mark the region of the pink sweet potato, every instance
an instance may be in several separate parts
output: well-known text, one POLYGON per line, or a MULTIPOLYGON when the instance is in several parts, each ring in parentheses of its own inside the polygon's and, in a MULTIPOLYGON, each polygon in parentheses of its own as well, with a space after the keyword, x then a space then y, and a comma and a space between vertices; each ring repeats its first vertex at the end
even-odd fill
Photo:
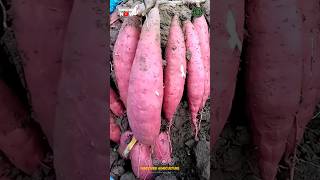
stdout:
POLYGON ((134 134, 130 131, 126 131, 121 135, 120 144, 118 151, 121 156, 126 159, 126 158, 130 158, 133 172, 139 179, 143 180, 147 180, 152 178, 152 172, 149 170, 142 169, 145 167, 149 167, 153 166, 151 156, 151 147, 140 143, 136 143, 129 152, 128 157, 123 156, 123 154, 125 150, 130 142, 134 134))
POLYGON ((119 126, 111 116, 110 119, 110 140, 114 141, 112 142, 120 143, 120 141, 121 131, 119 126))
POLYGON ((178 16, 175 15, 172 19, 169 32, 169 35, 166 48, 165 56, 166 62, 166 66, 164 70, 164 89, 163 106, 163 110, 165 118, 169 121, 169 129, 170 129, 172 122, 173 117, 180 102, 183 94, 186 75, 186 49, 184 39, 184 35, 181 27, 180 26, 178 16))
POLYGON ((205 81, 206 75, 205 77, 205 72, 204 65, 202 57, 200 44, 199 37, 191 21, 187 20, 183 23, 183 28, 185 36, 187 55, 188 64, 187 65, 187 88, 188 100, 189 108, 191 112, 192 124, 193 129, 195 132, 195 139, 198 139, 197 134, 198 136, 198 122, 197 118, 198 112, 202 106, 203 98, 204 100, 205 81))
POLYGON ((214 51, 212 55, 213 64, 212 68, 213 72, 213 100, 212 109, 213 119, 211 122, 212 131, 211 136, 211 140, 212 144, 215 144, 229 116, 231 109, 234 96, 238 72, 239 68, 243 37, 244 33, 243 30, 244 24, 245 4, 245 0, 231 0, 227 1, 223 0, 216 0, 216 6, 214 6, 213 15, 216 20, 212 22, 213 36, 213 49, 214 51))
POLYGON ((28 90, 30 90, 32 106, 35 113, 35 120, 39 122, 51 145, 52 145, 53 129, 56 104, 56 96, 58 83, 60 76, 62 51, 66 28, 71 10, 73 0, 61 0, 51 1, 47 0, 43 1, 35 0, 22 1, 16 0, 12 0, 13 24, 13 29, 17 41, 18 47, 23 54, 23 67, 28 90))
POLYGON ((39 167, 44 156, 44 147, 41 141, 41 135, 37 129, 29 123, 26 123, 29 117, 26 107, 19 101, 18 97, 14 95, 7 85, 0 79, 0 132, 0 149, 16 167, 22 170, 26 173, 31 174, 36 171, 39 167))
POLYGON ((127 113, 130 126, 134 135, 140 143, 148 145, 153 145, 156 138, 160 132, 161 117, 161 113, 163 98, 163 77, 162 60, 160 44, 160 19, 159 10, 156 5, 149 13, 146 20, 143 25, 130 75, 127 104, 127 113))
POLYGON ((287 147, 286 156, 293 156, 295 151, 296 146, 300 141, 303 135, 305 127, 312 118, 316 105, 320 102, 317 98, 317 94, 319 91, 318 85, 320 84, 320 50, 320 37, 318 25, 320 21, 320 5, 318 0, 313 0, 306 3, 301 0, 299 6, 301 11, 304 18, 303 25, 303 34, 304 32, 303 41, 303 81, 301 91, 300 107, 296 115, 296 119, 292 126, 291 132, 287 143, 287 147))
POLYGON ((172 162, 171 153, 171 148, 170 137, 168 133, 169 132, 161 132, 155 142, 154 149, 154 159, 162 163, 163 164, 167 164, 171 162, 172 162))
POLYGON ((202 105, 203 108, 210 94, 210 51, 209 34, 209 30, 208 25, 204 16, 205 15, 203 15, 199 17, 195 17, 193 20, 193 24, 195 29, 196 30, 199 37, 200 44, 203 61, 205 72, 205 88, 203 102, 202 105))
POLYGON ((105 1, 89 1, 75 0, 73 5, 65 41, 62 59, 62 72, 58 92, 58 103, 56 113, 54 133, 54 163, 56 175, 58 180, 69 180, 83 179, 98 180, 106 178, 106 172, 107 164, 106 160, 107 154, 106 131, 107 121, 106 122, 107 113, 106 109, 108 96, 106 89, 108 82, 106 75, 106 41, 107 35, 105 29, 105 10, 106 6, 105 1))
POLYGON ((137 143, 132 149, 130 152, 130 157, 132 169, 135 175, 141 180, 151 180, 152 178, 152 171, 144 168, 152 167, 153 166, 152 162, 151 153, 151 148, 150 146, 139 143, 137 143))
POLYGON ((133 136, 133 133, 131 131, 127 131, 123 133, 122 132, 120 139, 120 144, 118 150, 118 154, 119 152, 120 156, 126 159, 130 157, 127 156, 127 158, 124 153, 124 152, 127 147, 127 146, 130 142, 133 136))
POLYGON ((282 0, 275 2, 271 2, 267 0, 253 0, 248 2, 247 11, 248 43, 245 54, 246 63, 246 105, 248 113, 248 117, 251 122, 254 143, 257 147, 258 153, 258 160, 261 176, 263 180, 271 180, 275 179, 279 163, 285 151, 287 139, 292 128, 296 120, 296 114, 299 110, 303 86, 303 39, 304 35, 302 27, 302 20, 297 1, 291 0, 282 0))
POLYGON ((113 59, 116 81, 119 91, 120 97, 124 105, 126 106, 127 97, 129 81, 131 68, 134 58, 138 42, 140 36, 141 26, 141 18, 137 16, 130 16, 125 19, 120 30, 115 43, 113 53, 113 59))
POLYGON ((110 108, 113 113, 117 116, 122 116, 124 113, 124 109, 123 105, 115 91, 110 87, 110 108))

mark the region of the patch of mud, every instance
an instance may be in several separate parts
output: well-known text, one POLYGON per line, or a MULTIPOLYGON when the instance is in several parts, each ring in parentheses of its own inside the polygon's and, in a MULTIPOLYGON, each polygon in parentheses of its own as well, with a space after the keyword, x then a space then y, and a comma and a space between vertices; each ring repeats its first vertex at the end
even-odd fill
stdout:
POLYGON ((210 1, 206 1, 205 3, 201 4, 201 6, 204 10, 205 14, 205 17, 209 25, 210 25, 210 1))
POLYGON ((216 179, 227 180, 247 180, 248 177, 255 178, 259 178, 259 171, 258 171, 255 157, 251 155, 254 154, 254 148, 250 144, 250 137, 248 129, 246 126, 238 125, 235 128, 231 123, 227 123, 220 137, 211 152, 211 169, 212 167, 211 176, 214 177, 220 177, 216 179))

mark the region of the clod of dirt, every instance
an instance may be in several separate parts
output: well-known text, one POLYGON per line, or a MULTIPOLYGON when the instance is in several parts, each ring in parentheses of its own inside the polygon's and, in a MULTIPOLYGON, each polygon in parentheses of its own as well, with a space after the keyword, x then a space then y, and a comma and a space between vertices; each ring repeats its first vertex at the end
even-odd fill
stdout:
POLYGON ((121 128, 121 132, 124 132, 129 129, 129 124, 127 116, 127 114, 124 114, 126 115, 119 118, 117 118, 117 124, 118 124, 122 125, 120 126, 121 128))
POLYGON ((168 175, 165 174, 161 175, 155 178, 157 179, 154 180, 176 180, 178 179, 174 176, 172 175, 168 175))
POLYGON ((120 180, 136 180, 136 179, 133 173, 129 172, 128 172, 124 174, 120 177, 120 180))
POLYGON ((118 153, 114 151, 111 149, 110 150, 110 166, 111 168, 114 163, 119 157, 118 153))
POLYGON ((194 145, 195 141, 193 137, 192 139, 189 139, 189 140, 185 142, 185 145, 190 148, 194 145))
POLYGON ((156 0, 143 0, 146 8, 146 12, 148 12, 153 6, 154 8, 155 3, 156 5, 156 0))
POLYGON ((160 19, 161 45, 162 48, 165 48, 167 41, 168 35, 172 17, 176 14, 180 17, 181 20, 191 19, 191 11, 188 7, 184 5, 174 6, 164 4, 160 6, 159 5, 160 15, 160 19))
POLYGON ((236 130, 236 140, 235 144, 238 145, 245 145, 250 144, 250 135, 247 129, 242 127, 238 127, 236 130))
POLYGON ((210 24, 210 2, 211 1, 207 0, 205 3, 201 4, 201 7, 204 9, 205 17, 209 24, 210 24))
POLYGON ((112 168, 111 175, 117 177, 118 177, 122 176, 125 172, 125 170, 123 166, 114 166, 116 167, 112 168))
MULTIPOLYGON (((128 1, 124 0, 123 2, 126 2, 122 5, 125 6, 132 7, 135 2, 138 2, 135 0, 126 0, 128 1)), ((139 0, 139 2, 140 2, 140 1, 139 0)))
POLYGON ((194 151, 196 158, 196 163, 199 176, 200 179, 206 180, 210 179, 210 160, 208 157, 208 155, 210 152, 209 148, 210 146, 208 141, 199 141, 195 148, 194 147, 194 151))
POLYGON ((114 177, 118 177, 122 176, 125 172, 124 165, 125 167, 125 161, 123 159, 119 159, 119 156, 117 152, 112 150, 111 148, 110 153, 110 166, 111 168, 110 175, 114 177))
POLYGON ((224 170, 230 172, 236 171, 237 169, 241 169, 241 161, 243 161, 243 156, 241 156, 241 152, 242 154, 240 147, 233 147, 231 150, 231 148, 227 150, 227 151, 223 156, 225 162, 224 166, 225 164, 224 170))

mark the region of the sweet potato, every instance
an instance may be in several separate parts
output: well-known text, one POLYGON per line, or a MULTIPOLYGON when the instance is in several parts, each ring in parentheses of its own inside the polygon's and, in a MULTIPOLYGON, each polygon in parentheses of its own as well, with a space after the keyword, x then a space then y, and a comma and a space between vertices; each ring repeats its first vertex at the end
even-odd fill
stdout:
POLYGON ((130 74, 131 68, 134 58, 138 42, 140 35, 141 28, 140 26, 141 22, 141 18, 137 16, 130 16, 125 19, 123 23, 114 46, 113 55, 113 59, 116 81, 119 91, 120 97, 124 105, 126 106, 128 89, 130 74))
POLYGON ((258 160, 261 173, 262 179, 267 180, 274 180, 276 175, 278 164, 285 151, 286 143, 293 124, 296 120, 296 113, 299 110, 303 86, 303 39, 304 35, 302 27, 302 20, 297 1, 291 0, 283 0, 271 3, 267 0, 254 0, 248 1, 246 15, 248 17, 247 24, 249 36, 248 43, 245 54, 246 64, 246 107, 248 112, 248 116, 251 123, 254 143, 258 146, 258 160))
POLYGON ((124 109, 123 105, 115 91, 110 87, 110 108, 113 113, 117 116, 122 116, 124 113, 124 109))
POLYGON ((203 98, 204 100, 205 81, 206 75, 205 77, 205 72, 204 65, 202 57, 199 37, 191 21, 187 20, 183 24, 183 29, 185 36, 188 63, 187 64, 187 91, 189 108, 191 112, 192 127, 195 132, 195 138, 197 141, 198 129, 198 123, 197 116, 198 112, 202 106, 203 98))
POLYGON ((320 83, 320 53, 319 48, 320 36, 319 31, 318 24, 320 20, 320 5, 318 0, 313 0, 306 3, 301 0, 299 5, 302 14, 304 18, 303 25, 303 79, 302 83, 300 103, 300 107, 296 114, 296 118, 293 124, 287 144, 287 148, 286 155, 288 157, 294 155, 296 146, 300 141, 303 135, 305 127, 312 118, 316 106, 319 101, 317 98, 317 94, 320 89, 317 87, 320 83))
POLYGON ((213 121, 211 121, 212 132, 211 135, 211 141, 213 145, 216 142, 229 116, 231 109, 234 96, 240 60, 241 50, 242 48, 244 20, 245 8, 244 10, 245 0, 233 0, 229 1, 221 0, 216 0, 217 6, 214 6, 213 15, 216 19, 212 23, 212 29, 214 30, 213 37, 213 67, 212 65, 213 73, 213 81, 215 84, 213 87, 213 103, 212 107, 213 121))
POLYGON ((58 180, 72 179, 105 179, 107 163, 106 160, 107 155, 106 128, 107 124, 106 120, 107 114, 106 108, 107 104, 106 100, 108 96, 106 92, 106 88, 109 81, 106 76, 106 47, 105 14, 106 5, 104 1, 89 1, 75 0, 73 6, 64 45, 61 77, 58 92, 58 103, 56 113, 54 133, 54 163, 56 175, 58 180))
POLYGON ((181 27, 180 26, 178 16, 175 15, 172 19, 170 27, 168 40, 166 48, 165 56, 166 62, 166 66, 164 70, 164 89, 163 106, 163 110, 165 118, 169 121, 169 129, 170 129, 172 122, 173 117, 180 102, 183 94, 186 75, 186 49, 184 39, 184 35, 181 27))
POLYGON ((143 25, 130 75, 127 104, 127 113, 130 126, 134 135, 140 143, 148 145, 153 145, 156 138, 160 132, 161 113, 163 98, 163 77, 162 60, 160 44, 160 18, 158 6, 151 9, 143 25))
POLYGON ((151 154, 151 150, 150 146, 139 143, 136 143, 129 152, 128 157, 124 156, 124 152, 133 137, 133 133, 130 131, 126 131, 121 135, 120 144, 118 151, 121 156, 126 159, 126 158, 130 158, 133 172, 138 178, 143 180, 147 180, 152 178, 152 172, 149 170, 142 169, 145 167, 150 167, 154 164, 152 164, 151 154))
POLYGON ((126 156, 125 156, 124 152, 127 147, 127 146, 130 142, 132 137, 133 137, 133 133, 131 131, 127 131, 123 133, 122 132, 120 139, 120 144, 118 150, 118 154, 119 152, 120 156, 126 159, 130 157, 126 156))
POLYGON ((203 108, 210 94, 210 51, 209 34, 209 30, 208 25, 204 16, 205 15, 203 15, 199 17, 195 17, 193 20, 193 24, 195 29, 196 30, 199 37, 200 44, 202 57, 203 58, 205 73, 205 88, 203 102, 202 105, 203 108))
POLYGON ((155 160, 160 162, 163 164, 167 164, 171 162, 172 162, 171 153, 172 152, 171 148, 170 137, 168 133, 169 132, 161 132, 155 142, 154 149, 154 158, 155 160))
POLYGON ((63 44, 66 28, 71 10, 73 0, 42 1, 36 0, 23 1, 13 0, 12 2, 13 22, 13 29, 17 42, 18 47, 23 54, 23 68, 28 90, 30 90, 32 106, 35 113, 35 120, 39 122, 51 146, 53 143, 53 129, 56 104, 56 98, 57 88, 61 70, 61 60, 63 44))
POLYGON ((120 141, 121 131, 119 126, 111 116, 110 119, 110 140, 114 141, 112 142, 120 143, 120 141))
POLYGON ((152 178, 152 171, 144 168, 153 166, 152 161, 151 154, 151 150, 150 146, 139 143, 137 143, 132 149, 130 153, 130 157, 132 169, 135 175, 141 180, 151 180, 152 178))
POLYGON ((27 174, 31 174, 36 171, 39 167, 44 156, 44 147, 41 141, 41 135, 37 129, 29 123, 27 123, 29 116, 27 109, 19 100, 2 80, 0 80, 0 133, 1 131, 0 140, 0 149, 16 167, 22 170, 27 174))

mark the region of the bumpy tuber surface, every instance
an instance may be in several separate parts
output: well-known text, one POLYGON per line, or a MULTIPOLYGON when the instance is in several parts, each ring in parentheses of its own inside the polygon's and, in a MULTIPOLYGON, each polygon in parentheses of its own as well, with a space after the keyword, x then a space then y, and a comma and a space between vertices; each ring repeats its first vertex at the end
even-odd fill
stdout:
POLYGON ((141 144, 151 145, 153 144, 160 131, 161 113, 163 98, 163 77, 162 60, 160 44, 160 16, 158 7, 156 6, 150 10, 146 20, 143 25, 130 75, 127 104, 127 113, 130 126, 134 135, 141 144))

